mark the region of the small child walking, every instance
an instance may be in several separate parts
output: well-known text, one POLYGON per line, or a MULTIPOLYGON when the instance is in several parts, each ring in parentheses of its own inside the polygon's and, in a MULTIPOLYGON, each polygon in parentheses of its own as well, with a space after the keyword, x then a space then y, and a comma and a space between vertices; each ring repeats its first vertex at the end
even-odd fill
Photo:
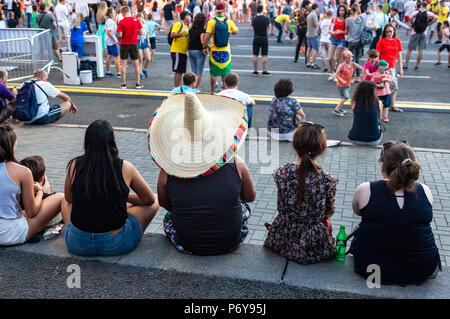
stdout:
POLYGON ((341 98, 338 104, 332 113, 337 116, 343 117, 346 112, 342 108, 344 104, 350 97, 350 86, 353 75, 356 68, 363 72, 364 72, 364 68, 360 65, 356 63, 352 62, 353 54, 349 50, 345 50, 342 55, 343 57, 343 61, 338 67, 335 74, 336 82, 341 98))
POLYGON ((154 59, 156 47, 156 31, 158 30, 162 30, 162 29, 161 25, 160 25, 153 20, 153 16, 151 13, 147 15, 147 20, 145 24, 148 30, 148 35, 150 43, 151 51, 151 61, 155 60, 154 59))
POLYGON ((377 53, 375 49, 372 49, 368 51, 368 60, 364 65, 365 74, 364 81, 371 81, 372 79, 373 74, 375 73, 377 69, 378 57, 377 53))
POLYGON ((377 70, 372 77, 372 81, 376 84, 377 88, 376 90, 376 94, 383 105, 383 122, 389 122, 389 118, 388 113, 391 106, 391 92, 390 88, 391 76, 389 70, 389 64, 384 60, 380 60, 377 64, 377 70))
POLYGON ((442 29, 443 41, 440 47, 437 52, 437 56, 438 60, 436 64, 434 65, 441 65, 441 52, 446 49, 448 53, 448 63, 447 67, 450 69, 450 40, 449 35, 450 37, 450 31, 449 22, 450 21, 446 20, 442 23, 442 29))

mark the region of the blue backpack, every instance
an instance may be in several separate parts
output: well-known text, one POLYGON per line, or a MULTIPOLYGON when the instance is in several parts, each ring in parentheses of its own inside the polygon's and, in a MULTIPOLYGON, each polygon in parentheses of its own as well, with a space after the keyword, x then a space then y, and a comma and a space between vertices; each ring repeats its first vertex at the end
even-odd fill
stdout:
POLYGON ((46 95, 48 100, 48 96, 42 88, 38 85, 37 85, 35 80, 31 80, 24 83, 24 84, 19 91, 16 100, 16 116, 18 120, 23 121, 30 121, 37 115, 40 104, 37 103, 36 95, 34 86, 36 85, 46 95))
POLYGON ((364 26, 362 31, 361 38, 361 43, 362 45, 366 45, 372 42, 373 40, 373 30, 369 27, 364 25, 364 22, 361 16, 360 17, 361 21, 363 26, 364 26))
POLYGON ((215 16, 216 25, 215 23, 214 41, 214 45, 218 48, 226 47, 228 46, 229 34, 229 30, 227 21, 227 17, 222 21, 216 18, 215 16))

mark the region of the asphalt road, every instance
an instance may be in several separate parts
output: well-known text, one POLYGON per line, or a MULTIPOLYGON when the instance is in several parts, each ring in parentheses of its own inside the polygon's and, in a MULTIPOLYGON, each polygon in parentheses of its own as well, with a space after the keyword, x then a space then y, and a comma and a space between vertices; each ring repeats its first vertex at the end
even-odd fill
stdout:
MULTIPOLYGON (((297 63, 293 63, 295 45, 286 41, 282 44, 276 44, 276 38, 272 36, 269 41, 268 69, 273 75, 269 77, 253 77, 252 52, 252 45, 253 33, 247 24, 238 24, 240 31, 238 35, 230 36, 232 52, 232 71, 237 73, 240 77, 240 87, 245 93, 272 95, 274 85, 279 78, 288 77, 293 80, 295 89, 293 96, 339 98, 338 91, 334 82, 327 81, 328 75, 320 70, 315 70, 305 67, 303 54, 297 63)), ((442 57, 443 65, 439 66, 432 65, 437 61, 436 52, 439 46, 431 43, 424 52, 423 60, 418 71, 413 69, 417 52, 413 53, 409 68, 401 79, 399 85, 400 89, 398 97, 398 101, 433 102, 450 103, 449 87, 450 71, 446 66, 447 56, 444 50, 442 57)), ((160 32, 159 41, 157 45, 155 61, 151 62, 149 69, 150 77, 142 81, 146 89, 167 91, 173 88, 173 74, 171 70, 170 49, 164 32, 160 32)), ((104 78, 93 82, 90 86, 120 88, 120 80, 116 78, 104 78)), ((209 81, 208 61, 206 61, 202 84, 200 90, 205 91, 210 90, 209 81)), ((53 71, 50 77, 50 82, 63 84, 62 72, 53 71)), ((127 75, 129 88, 135 88, 133 69, 129 63, 127 75)), ((404 50, 403 57, 405 57, 408 39, 404 34, 405 30, 399 30, 398 34, 401 39, 404 50)), ((366 54, 359 63, 364 64, 367 60, 366 54)), ((316 62, 321 66, 320 58, 316 62)), ((368 45, 364 50, 367 54, 368 45)), ((190 67, 188 62, 188 72, 190 67)), ((261 72, 261 64, 259 66, 261 72)))
MULTIPOLYGON (((22 298, 29 299, 41 298, 60 299, 106 299, 110 298, 127 299, 229 299, 295 299, 318 298, 355 298, 353 294, 313 291, 291 287, 284 284, 276 284, 182 273, 171 271, 155 270, 138 267, 125 266, 116 264, 68 258, 60 258, 0 249, 0 299, 22 298), (80 268, 80 288, 68 288, 67 281, 72 272, 67 272, 68 266, 76 263, 80 268)), ((173 314, 179 311, 177 318, 182 318, 184 307, 183 303, 164 304, 168 307, 172 307, 166 311, 173 314)), ((277 318, 273 313, 267 318, 277 318)), ((192 301, 187 300, 185 305, 190 305, 192 301)), ((49 314, 54 311, 47 309, 49 314)))
MULTIPOLYGON (((152 114, 163 99, 159 97, 147 97, 143 98, 100 95, 91 95, 71 94, 72 98, 79 108, 79 112, 75 115, 70 114, 57 123, 78 124, 89 125, 94 119, 103 119, 107 120, 117 127, 147 128, 152 114)), ((450 133, 450 113, 414 112, 395 113, 390 112, 391 121, 385 125, 387 129, 383 137, 383 141, 394 140, 406 140, 414 147, 450 149, 450 143, 449 139, 450 133)), ((305 107, 304 110, 308 120, 321 124, 325 127, 328 138, 348 141, 347 135, 352 125, 353 117, 349 108, 347 114, 342 118, 332 115, 330 107, 305 107)), ((269 102, 258 102, 253 111, 253 126, 257 129, 267 127, 269 102)))

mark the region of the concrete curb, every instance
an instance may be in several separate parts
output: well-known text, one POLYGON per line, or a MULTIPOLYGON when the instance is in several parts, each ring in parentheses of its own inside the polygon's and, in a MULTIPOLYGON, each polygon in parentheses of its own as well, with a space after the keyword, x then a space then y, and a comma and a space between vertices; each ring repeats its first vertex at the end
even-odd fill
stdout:
POLYGON ((305 266, 293 262, 289 262, 284 258, 261 246, 244 244, 236 251, 230 254, 214 256, 194 256, 181 254, 171 245, 165 236, 153 233, 144 235, 141 242, 135 250, 122 256, 104 257, 79 257, 68 252, 63 237, 48 241, 5 248, 10 251, 49 256, 65 259, 71 258, 86 261, 94 261, 150 269, 211 277, 215 277, 220 280, 235 279, 247 280, 253 282, 282 285, 295 288, 300 291, 308 291, 319 296, 331 296, 337 298, 347 297, 356 298, 450 298, 450 275, 449 268, 445 267, 435 280, 430 280, 419 286, 400 287, 396 286, 383 286, 378 289, 371 289, 367 288, 366 280, 353 272, 353 264, 352 257, 348 257, 344 265, 331 261, 318 264, 305 266))

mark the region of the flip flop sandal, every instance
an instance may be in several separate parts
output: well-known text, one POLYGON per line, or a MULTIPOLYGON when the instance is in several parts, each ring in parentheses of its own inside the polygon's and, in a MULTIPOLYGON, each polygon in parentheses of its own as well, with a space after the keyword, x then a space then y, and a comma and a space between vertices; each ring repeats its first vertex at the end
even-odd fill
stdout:
POLYGON ((390 110, 394 112, 402 112, 404 111, 396 107, 391 107, 390 110))

